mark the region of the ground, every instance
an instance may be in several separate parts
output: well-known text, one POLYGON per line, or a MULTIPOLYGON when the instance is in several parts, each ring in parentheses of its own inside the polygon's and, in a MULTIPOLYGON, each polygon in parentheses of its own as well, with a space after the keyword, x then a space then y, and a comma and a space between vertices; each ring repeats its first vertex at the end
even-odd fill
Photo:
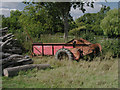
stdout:
POLYGON ((43 57, 34 57, 33 59, 35 64, 50 64, 53 68, 54 69, 41 70, 37 70, 35 69, 31 71, 24 72, 20 72, 18 76, 12 77, 10 78, 6 77, 2 77, 3 83, 3 88, 118 88, 118 58, 106 57, 108 56, 104 57, 101 61, 101 57, 97 57, 92 61, 91 62, 83 60, 82 59, 78 62, 74 61, 70 61, 66 60, 60 61, 55 60, 53 56, 45 56, 43 57))

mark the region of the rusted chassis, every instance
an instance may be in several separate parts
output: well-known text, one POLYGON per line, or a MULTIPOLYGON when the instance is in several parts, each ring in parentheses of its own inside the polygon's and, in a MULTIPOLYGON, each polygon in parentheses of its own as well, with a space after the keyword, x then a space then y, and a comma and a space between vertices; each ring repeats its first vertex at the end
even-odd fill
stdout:
POLYGON ((74 40, 74 39, 70 41, 67 43, 33 43, 32 46, 32 50, 33 54, 38 55, 55 55, 57 51, 63 48, 68 49, 73 55, 73 59, 78 60, 82 57, 86 55, 91 55, 91 54, 95 55, 99 53, 100 51, 101 53, 101 49, 102 49, 100 44, 96 43, 97 44, 93 44, 89 42, 88 41, 81 38, 78 40, 74 40))
POLYGON ((101 52, 101 45, 96 43, 97 44, 93 44, 86 46, 76 46, 75 48, 69 49, 73 54, 74 55, 74 59, 77 60, 78 60, 82 57, 88 55, 92 55, 90 54, 95 55, 96 55, 101 52))

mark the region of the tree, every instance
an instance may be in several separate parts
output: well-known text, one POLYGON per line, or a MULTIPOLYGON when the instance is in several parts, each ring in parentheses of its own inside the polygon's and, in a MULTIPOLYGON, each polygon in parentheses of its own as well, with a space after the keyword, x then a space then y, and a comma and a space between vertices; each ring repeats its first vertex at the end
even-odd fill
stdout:
POLYGON ((104 20, 104 18, 106 14, 110 9, 110 7, 103 6, 99 12, 97 13, 87 13, 80 17, 81 18, 76 19, 76 21, 75 21, 78 27, 78 29, 81 27, 85 26, 87 28, 83 30, 86 32, 94 32, 95 35, 103 35, 103 31, 100 26, 100 23, 103 18, 104 20))
POLYGON ((10 31, 14 33, 15 31, 21 28, 21 26, 19 20, 20 15, 23 15, 21 14, 23 13, 18 10, 14 11, 11 11, 10 13, 10 17, 3 17, 2 20, 2 27, 7 27, 11 30, 10 31))
POLYGON ((3 27, 2 22, 2 20, 6 19, 5 18, 5 16, 4 15, 0 15, 0 28, 2 28, 3 27))
POLYGON ((109 37, 118 37, 120 34, 120 32, 118 28, 118 25, 120 25, 120 22, 118 20, 118 10, 116 9, 112 9, 114 10, 110 10, 109 13, 108 11, 105 17, 101 22, 100 25, 103 31, 104 31, 104 35, 107 35, 109 37))
POLYGON ((45 8, 46 7, 39 8, 38 9, 39 5, 35 6, 35 5, 29 3, 29 5, 27 5, 24 9, 23 14, 19 17, 21 18, 19 18, 23 28, 25 29, 23 30, 27 30, 27 31, 30 35, 31 36, 35 38, 35 37, 40 38, 41 33, 42 34, 46 34, 50 33, 48 34, 53 34, 57 32, 62 31, 63 28, 61 28, 63 25, 60 19, 57 15, 58 14, 57 11, 54 11, 55 13, 56 14, 48 12, 45 8))
MULTIPOLYGON (((64 25, 64 37, 66 41, 68 36, 69 24, 68 23, 70 15, 70 10, 72 6, 75 10, 78 6, 78 8, 84 12, 85 12, 84 5, 86 3, 88 6, 93 7, 93 4, 94 2, 89 3, 91 2, 87 2, 83 3, 82 1, 80 2, 34 2, 34 1, 31 3, 36 5, 34 6, 40 10, 41 8, 45 8, 48 12, 49 13, 55 13, 53 12, 57 11, 57 16, 55 17, 59 17, 62 21, 64 25)), ((30 3, 26 2, 24 2, 28 4, 30 3)))

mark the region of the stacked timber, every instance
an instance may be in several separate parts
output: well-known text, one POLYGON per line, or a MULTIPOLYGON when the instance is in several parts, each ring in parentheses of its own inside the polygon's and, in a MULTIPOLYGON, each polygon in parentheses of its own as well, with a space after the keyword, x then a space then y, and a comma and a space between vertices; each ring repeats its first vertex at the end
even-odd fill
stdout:
POLYGON ((0 67, 2 67, 2 70, 6 68, 18 66, 29 64, 32 64, 33 62, 34 61, 30 58, 28 57, 30 56, 24 56, 22 55, 22 51, 21 47, 17 41, 17 39, 13 39, 14 35, 12 33, 8 33, 8 29, 7 27, 5 28, 0 29, 0 57, 1 55, 0 62, 0 67))
POLYGON ((7 28, 0 29, 0 58, 1 56, 0 61, 0 67, 2 67, 2 74, 5 76, 9 77, 17 75, 19 71, 24 71, 36 68, 39 69, 43 69, 50 68, 50 65, 48 64, 33 64, 33 60, 28 56, 24 56, 22 55, 22 51, 21 46, 17 43, 17 39, 13 39, 14 35, 11 33, 6 33, 8 32, 8 28, 6 27, 7 28))

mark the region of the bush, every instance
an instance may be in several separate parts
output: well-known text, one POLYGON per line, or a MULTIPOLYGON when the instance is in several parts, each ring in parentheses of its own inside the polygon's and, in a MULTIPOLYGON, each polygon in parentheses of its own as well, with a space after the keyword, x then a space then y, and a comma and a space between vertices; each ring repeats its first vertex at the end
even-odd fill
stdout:
POLYGON ((89 41, 89 42, 94 43, 95 43, 96 40, 94 39, 96 38, 95 34, 91 32, 87 32, 85 35, 85 33, 81 33, 80 36, 82 38, 89 41))
POLYGON ((59 32, 54 35, 58 36, 56 35, 62 36, 65 34, 63 33, 59 32))
POLYGON ((106 39, 108 40, 103 40, 105 41, 101 42, 103 54, 106 54, 107 52, 111 52, 113 57, 119 57, 120 55, 120 50, 119 43, 118 39, 106 39))
POLYGON ((17 40, 22 49, 23 53, 30 53, 30 51, 32 50, 31 46, 32 48, 32 43, 31 42, 28 38, 26 34, 26 33, 21 30, 16 30, 18 31, 14 32, 15 37, 17 40))
POLYGON ((75 28, 69 31, 69 34, 74 35, 80 35, 81 32, 86 31, 86 27, 85 26, 81 26, 77 28, 75 28))

